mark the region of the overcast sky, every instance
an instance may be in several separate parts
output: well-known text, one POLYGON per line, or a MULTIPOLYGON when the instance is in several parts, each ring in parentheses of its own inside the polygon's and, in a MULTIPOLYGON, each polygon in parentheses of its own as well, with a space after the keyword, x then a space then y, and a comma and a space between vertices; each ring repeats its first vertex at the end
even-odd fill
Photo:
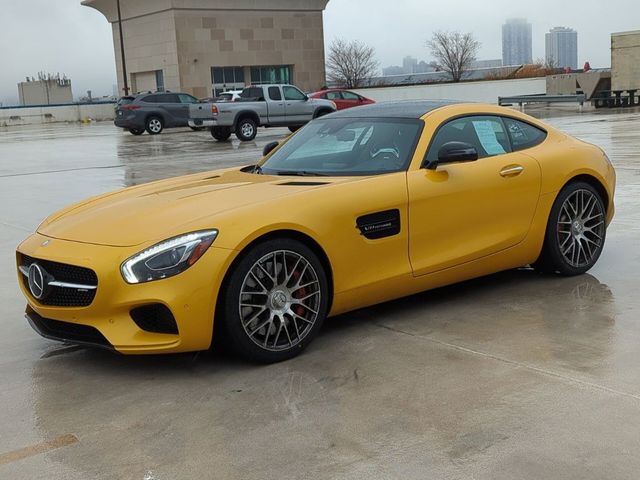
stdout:
MULTIPOLYGON (((593 67, 610 66, 610 32, 640 29, 640 0, 533 0, 525 1, 503 0, 394 0, 330 0, 325 15, 325 39, 328 45, 333 38, 358 39, 374 47, 381 67, 401 64, 404 56, 409 55, 429 61, 429 53, 423 44, 437 30, 471 31, 482 44, 478 59, 501 58, 501 25, 507 17, 526 17, 533 26, 533 57, 544 57, 544 33, 554 26, 568 26, 577 30, 579 35, 579 66, 588 59, 593 67)), ((80 0, 0 0, 0 102, 7 104, 17 102, 17 83, 27 76, 36 76, 38 71, 65 73, 72 81, 74 97, 78 97, 91 88, 94 96, 111 95, 115 77, 115 65, 111 29, 105 18, 96 10, 80 5, 80 0)))

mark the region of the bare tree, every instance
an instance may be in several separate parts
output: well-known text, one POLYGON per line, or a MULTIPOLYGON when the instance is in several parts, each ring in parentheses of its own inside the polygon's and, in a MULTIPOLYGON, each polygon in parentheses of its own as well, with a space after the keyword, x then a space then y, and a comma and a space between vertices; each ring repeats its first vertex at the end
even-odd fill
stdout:
POLYGON ((335 39, 330 46, 327 59, 327 75, 329 80, 337 83, 347 88, 357 88, 363 85, 365 81, 375 75, 378 67, 378 63, 375 59, 375 50, 359 41, 348 42, 342 39, 335 39))
POLYGON ((435 32, 431 40, 427 42, 427 46, 430 50, 433 56, 442 70, 450 74, 453 82, 459 82, 470 68, 472 63, 475 59, 481 44, 475 39, 471 33, 449 32, 435 32))

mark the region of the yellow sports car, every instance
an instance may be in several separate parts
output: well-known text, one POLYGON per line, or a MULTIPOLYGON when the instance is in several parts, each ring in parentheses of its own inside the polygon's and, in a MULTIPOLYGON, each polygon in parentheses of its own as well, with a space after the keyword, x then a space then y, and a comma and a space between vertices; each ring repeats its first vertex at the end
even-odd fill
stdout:
POLYGON ((255 165, 196 174, 119 190, 73 205, 50 216, 17 249, 18 280, 27 300, 27 318, 35 330, 47 338, 105 347, 128 355, 206 350, 216 334, 244 356, 262 362, 282 361, 301 352, 316 336, 325 317, 483 275, 527 265, 563 275, 578 275, 590 269, 602 253, 607 226, 614 215, 615 170, 602 150, 571 137, 519 112, 495 106, 446 102, 410 102, 365 106, 338 112, 313 121, 281 143, 267 144, 263 158, 255 165))

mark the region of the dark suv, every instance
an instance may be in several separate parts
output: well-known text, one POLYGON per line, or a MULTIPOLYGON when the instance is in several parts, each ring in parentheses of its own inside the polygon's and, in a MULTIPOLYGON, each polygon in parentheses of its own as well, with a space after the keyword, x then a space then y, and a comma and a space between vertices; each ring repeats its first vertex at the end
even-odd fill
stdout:
POLYGON ((198 99, 188 94, 168 92, 157 92, 124 97, 118 101, 114 123, 118 127, 126 129, 134 135, 141 135, 145 130, 152 135, 158 134, 165 128, 186 127, 189 117, 189 104, 199 103, 198 99))

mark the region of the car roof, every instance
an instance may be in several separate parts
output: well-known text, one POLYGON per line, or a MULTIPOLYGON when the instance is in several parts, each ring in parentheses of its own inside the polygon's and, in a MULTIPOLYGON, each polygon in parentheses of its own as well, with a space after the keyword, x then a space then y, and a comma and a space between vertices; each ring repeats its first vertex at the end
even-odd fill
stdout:
POLYGON ((368 105, 360 106, 356 108, 341 110, 332 114, 330 118, 383 118, 387 117, 396 118, 420 118, 429 112, 438 108, 463 103, 458 101, 445 100, 421 101, 409 101, 385 102, 368 105))

